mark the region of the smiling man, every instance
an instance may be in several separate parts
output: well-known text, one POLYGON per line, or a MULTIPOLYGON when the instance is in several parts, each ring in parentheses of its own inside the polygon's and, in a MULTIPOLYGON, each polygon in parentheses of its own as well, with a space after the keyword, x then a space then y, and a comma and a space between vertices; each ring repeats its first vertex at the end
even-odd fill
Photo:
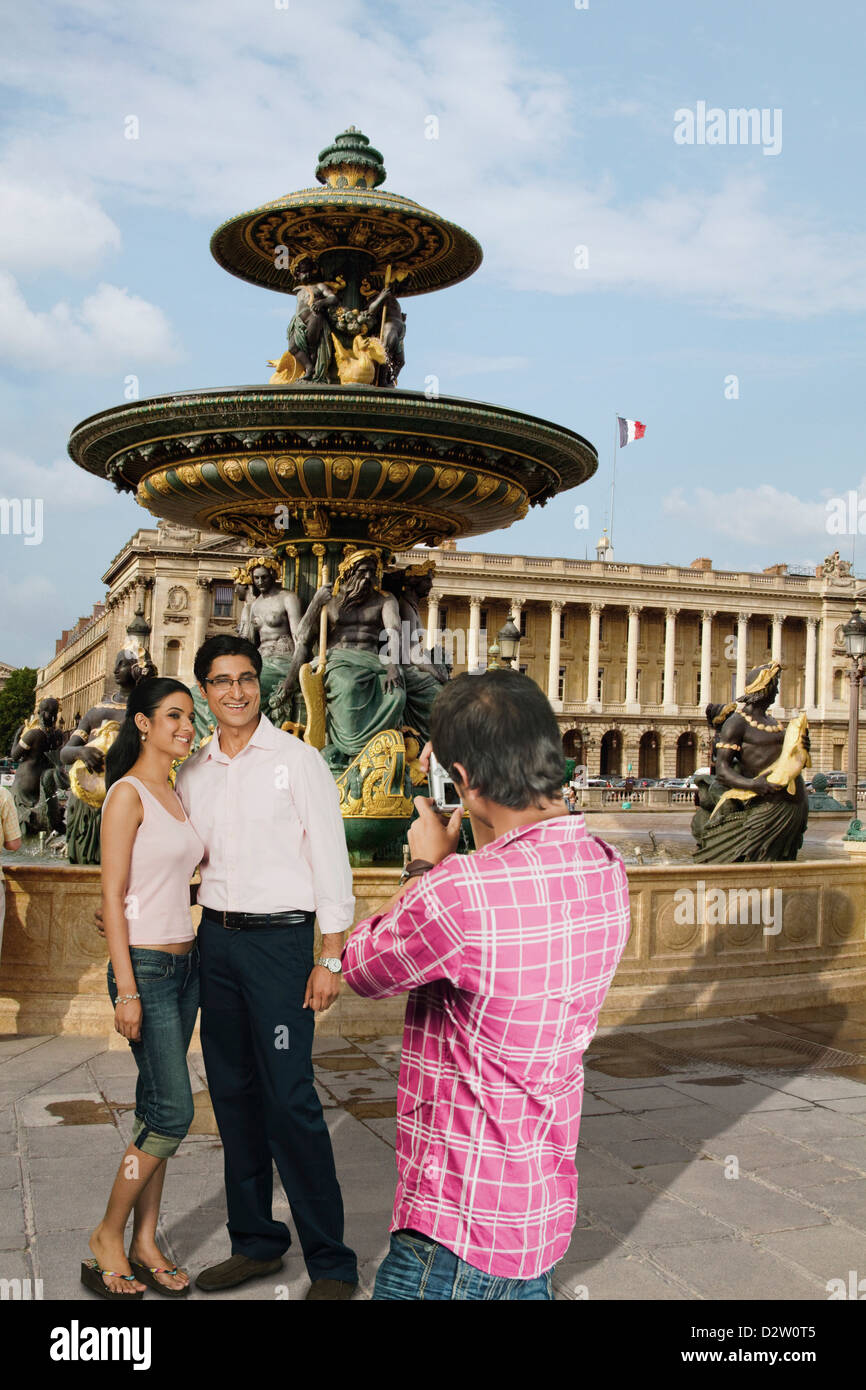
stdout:
POLYGON ((297 1229, 311 1283, 307 1300, 349 1299, 357 1282, 356 1256, 343 1242, 343 1208, 329 1135, 315 1090, 311 1055, 315 1011, 326 1009, 337 996, 343 935, 353 918, 352 881, 335 783, 319 753, 271 724, 260 712, 261 654, 247 639, 222 634, 205 642, 196 654, 194 672, 218 726, 212 740, 192 755, 179 771, 176 788, 206 851, 197 898, 203 910, 198 936, 201 966, 201 1040, 211 1098, 223 1146, 231 1258, 201 1272, 195 1283, 205 1291, 220 1291, 277 1271, 291 1239, 287 1226, 272 1215, 272 1166, 275 1161, 297 1229), (322 957, 313 961, 314 917, 322 933, 322 957))

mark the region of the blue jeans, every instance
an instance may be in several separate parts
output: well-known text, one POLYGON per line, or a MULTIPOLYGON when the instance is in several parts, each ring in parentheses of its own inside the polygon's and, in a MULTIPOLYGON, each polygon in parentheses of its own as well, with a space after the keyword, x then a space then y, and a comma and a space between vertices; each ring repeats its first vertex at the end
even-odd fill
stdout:
POLYGON ((553 1301, 552 1278, 551 1271, 531 1279, 500 1278, 480 1270, 460 1259, 445 1247, 415 1232, 400 1230, 391 1234, 390 1251, 378 1269, 373 1296, 373 1301, 465 1300, 469 1301, 511 1300, 553 1301))
MULTIPOLYGON (((155 1157, 166 1158, 174 1154, 192 1123, 194 1107, 186 1058, 199 1006, 199 969, 198 948, 196 944, 188 954, 179 954, 131 946, 130 956, 142 1007, 141 1039, 129 1043, 140 1073, 136 1084, 134 1144, 141 1151, 155 1157)), ((118 994, 113 968, 109 962, 107 975, 109 993, 113 1004, 118 994)))

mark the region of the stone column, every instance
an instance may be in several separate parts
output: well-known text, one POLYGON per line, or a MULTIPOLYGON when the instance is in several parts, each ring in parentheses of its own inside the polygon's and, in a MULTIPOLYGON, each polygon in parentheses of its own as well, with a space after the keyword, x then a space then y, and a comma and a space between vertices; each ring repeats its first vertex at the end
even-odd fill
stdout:
POLYGON ((701 616, 701 653, 700 676, 700 704, 704 707, 710 702, 712 661, 712 623, 714 615, 714 610, 703 610, 701 616))
MULTIPOLYGON (((521 614, 524 603, 524 599, 512 599, 511 602, 509 615, 519 632, 521 623, 521 614)), ((510 663, 513 670, 519 670, 519 647, 518 649, 518 656, 510 663)))
MULTIPOLYGON (((781 662, 782 644, 782 628, 785 614, 772 613, 771 660, 781 662)), ((783 703, 781 699, 781 679, 780 686, 775 703, 776 711, 781 715, 783 708, 783 703)))
POLYGON ((210 616, 211 604, 210 580, 198 576, 195 581, 197 591, 195 597, 193 617, 192 651, 187 654, 187 659, 191 668, 196 652, 205 639, 210 616))
POLYGON ((628 713, 639 713, 636 693, 638 644, 639 634, 639 617, 641 609, 639 605, 630 605, 628 611, 627 655, 626 680, 626 707, 628 713))
POLYGON ((443 594, 440 590, 431 589, 428 599, 427 616, 426 643, 428 650, 437 645, 437 633, 439 626, 439 607, 443 594))
POLYGON ((740 612, 737 617, 736 685, 735 696, 739 696, 743 691, 746 683, 747 661, 747 645, 749 614, 740 612))
POLYGON ((666 608, 665 625, 664 672, 663 707, 666 713, 677 713, 677 703, 674 698, 675 641, 676 637, 676 616, 679 610, 675 607, 666 608))
POLYGON ((586 701, 590 708, 597 710, 601 708, 598 698, 599 642, 600 615, 604 605, 600 603, 591 603, 589 607, 590 617, 586 701))
MULTIPOLYGON (((467 671, 472 672, 478 668, 481 658, 479 639, 480 631, 480 611, 484 596, 480 595, 470 596, 470 622, 467 646, 467 671)), ((486 661, 486 650, 484 656, 486 661)))
POLYGON ((816 702, 816 641, 817 619, 807 617, 806 622, 805 684, 805 695, 804 702, 807 713, 811 714, 815 710, 816 702))
POLYGON ((564 601, 560 599, 552 599, 550 603, 550 640, 547 696, 551 703, 559 701, 558 681, 560 660, 561 616, 564 606, 564 601))

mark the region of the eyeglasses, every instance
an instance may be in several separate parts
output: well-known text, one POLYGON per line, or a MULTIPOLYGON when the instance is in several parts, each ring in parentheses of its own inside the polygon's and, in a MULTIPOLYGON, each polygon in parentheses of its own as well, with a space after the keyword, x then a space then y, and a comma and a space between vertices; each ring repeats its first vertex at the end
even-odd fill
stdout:
POLYGON ((221 691, 227 690, 237 684, 244 690, 251 690, 259 685, 259 676, 253 672, 242 673, 239 678, 232 678, 227 675, 220 675, 215 678, 206 678, 204 682, 221 691))

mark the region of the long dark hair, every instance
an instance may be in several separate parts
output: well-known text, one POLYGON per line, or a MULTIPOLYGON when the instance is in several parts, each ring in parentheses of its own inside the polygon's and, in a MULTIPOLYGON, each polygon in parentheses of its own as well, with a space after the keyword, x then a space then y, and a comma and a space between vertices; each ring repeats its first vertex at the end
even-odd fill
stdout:
POLYGON ((132 690, 127 701, 126 715, 115 740, 107 752, 105 760, 105 779, 106 791, 115 782, 127 774, 138 758, 141 750, 141 735, 135 723, 135 715, 141 713, 151 719, 159 704, 169 695, 175 693, 183 694, 191 699, 191 693, 186 685, 172 678, 162 677, 149 677, 141 680, 132 690))

